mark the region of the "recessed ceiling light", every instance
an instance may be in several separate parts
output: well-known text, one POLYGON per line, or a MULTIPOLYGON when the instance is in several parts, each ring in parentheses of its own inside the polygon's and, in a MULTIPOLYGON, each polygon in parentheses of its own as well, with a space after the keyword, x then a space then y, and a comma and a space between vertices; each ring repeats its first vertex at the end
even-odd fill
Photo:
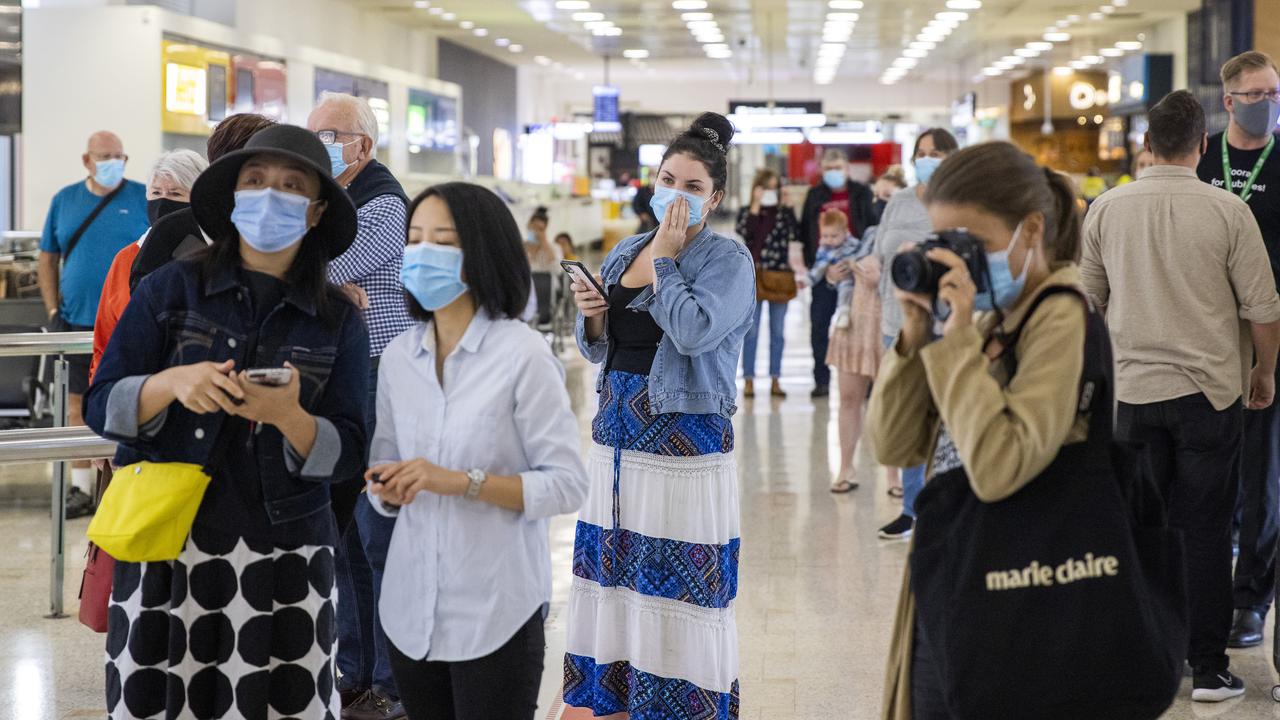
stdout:
POLYGON ((690 31, 697 32, 700 30, 718 30, 718 24, 713 20, 711 21, 692 21, 687 23, 686 25, 690 31))
POLYGON ((586 0, 558 0, 555 4, 556 9, 568 11, 585 10, 590 8, 590 3, 586 0))
POLYGON ((444 8, 438 7, 439 6, 430 7, 429 14, 434 15, 441 15, 445 12, 444 8))
POLYGON ((420 9, 426 9, 430 7, 431 3, 427 0, 415 0, 414 7, 420 9))
POLYGON ((825 43, 819 46, 818 53, 819 56, 829 55, 840 56, 844 54, 846 50, 846 46, 841 43, 825 43))
POLYGON ((1089 19, 1093 21, 1101 21, 1105 19, 1106 15, 1100 12, 1094 12, 1089 14, 1089 19))
POLYGON ((510 45, 511 41, 506 38, 495 38, 495 44, 499 47, 506 47, 510 45))
POLYGON ((830 0, 828 7, 834 10, 862 10, 864 3, 860 0, 830 0))
POLYGON ((1044 41, 1035 41, 1027 43, 1025 47, 1029 50, 1033 50, 1037 52, 1047 52, 1053 50, 1054 46, 1053 43, 1044 41))
POLYGON ((706 53, 707 57, 713 59, 727 59, 732 57, 733 55, 732 51, 726 49, 726 50, 711 51, 706 53))
POLYGON ((690 12, 681 14, 681 19, 686 22, 707 21, 714 19, 714 15, 709 12, 690 12))
POLYGON ((1050 42, 1058 43, 1069 42, 1072 36, 1068 33, 1064 32, 1053 32, 1044 34, 1044 40, 1050 42))
POLYGON ((995 77, 999 76, 1004 72, 1000 69, 995 67, 988 67, 983 69, 983 74, 988 77, 995 77))
POLYGON ((1104 57, 1097 55, 1086 55, 1081 57, 1082 61, 1091 65, 1096 65, 1101 64, 1105 61, 1104 57))
POLYGON ((1014 55, 1002 57, 1000 62, 1001 62, 1012 67, 1020 66, 1026 62, 1026 58, 1014 55))
POLYGON ((474 22, 465 20, 459 23, 460 28, 465 30, 469 30, 475 27, 474 22))
POLYGON ((1056 22, 1055 27, 1059 29, 1064 29, 1068 27, 1072 24, 1069 20, 1064 19, 1056 22))
POLYGON ((1116 43, 1115 48, 1125 51, 1136 51, 1142 49, 1143 46, 1141 42, 1135 41, 1124 41, 1116 43))
POLYGON ((1104 5, 1099 8, 1099 11, 1107 15, 1113 14, 1116 12, 1116 8, 1111 5, 1104 5))
POLYGON ((1099 50, 1099 54, 1107 58, 1114 58, 1124 56, 1124 51, 1118 48, 1111 47, 1113 48, 1104 48, 1099 50))
POLYGON ((938 47, 936 43, 928 41, 914 41, 909 44, 910 49, 932 50, 938 47))
POLYGON ((446 12, 441 16, 443 20, 450 22, 456 20, 457 16, 455 13, 450 12, 446 12))
POLYGON ((827 21, 832 21, 853 23, 859 21, 859 14, 850 12, 830 12, 826 17, 827 21))
POLYGON ((981 9, 982 5, 981 0, 948 0, 946 5, 948 9, 957 10, 976 10, 981 9))
POLYGON ((571 16, 574 21, 581 22, 599 21, 604 19, 604 14, 597 12, 578 12, 571 16))
POLYGON ((695 34, 694 38, 696 41, 706 44, 713 44, 724 43, 725 37, 722 33, 716 32, 717 33, 695 34))
POLYGON ((928 51, 920 49, 909 48, 902 50, 902 56, 910 58, 922 59, 928 56, 928 51))
POLYGON ((967 20, 969 16, 967 12, 951 11, 946 11, 935 14, 935 19, 950 22, 961 22, 967 20))
POLYGON ((641 59, 648 58, 650 54, 647 49, 628 49, 623 52, 624 57, 635 59, 641 59))
POLYGON ((703 50, 709 53, 729 49, 728 45, 724 44, 708 44, 703 46, 703 50))
POLYGON ((1014 50, 1014 54, 1017 56, 1025 59, 1038 57, 1041 52, 1028 48, 1019 48, 1014 50))
POLYGON ((672 4, 673 9, 680 10, 688 10, 692 11, 697 10, 705 10, 708 4, 705 0, 675 0, 672 4))
POLYGON ((1055 67, 1053 71, 1055 75, 1062 76, 1071 76, 1074 72, 1073 68, 1064 66, 1055 67))
POLYGON ((1081 22, 1081 16, 1076 14, 1071 14, 1073 15, 1068 15, 1066 19, 1069 23, 1073 24, 1081 22))
POLYGON ((524 49, 522 45, 518 44, 511 44, 508 48, 510 52, 515 53, 521 53, 524 49))
POLYGON ((918 65, 918 60, 911 58, 898 58, 893 61, 892 66, 895 67, 907 69, 912 69, 918 65))
POLYGON ((605 29, 613 26, 612 21, 599 20, 595 21, 584 22, 584 29, 590 30, 605 29))
POLYGON ((1076 70, 1084 70, 1088 68, 1090 64, 1080 60, 1075 60, 1069 63, 1070 67, 1076 70))
POLYGON ((534 57, 534 61, 539 65, 543 66, 547 66, 551 64, 551 60, 545 56, 539 55, 534 57))
POLYGON ((1112 4, 1116 7, 1120 8, 1123 7, 1127 7, 1129 4, 1129 0, 1112 0, 1112 4))
POLYGON ((475 36, 480 37, 484 37, 488 35, 489 31, 484 28, 476 28, 473 32, 475 36))

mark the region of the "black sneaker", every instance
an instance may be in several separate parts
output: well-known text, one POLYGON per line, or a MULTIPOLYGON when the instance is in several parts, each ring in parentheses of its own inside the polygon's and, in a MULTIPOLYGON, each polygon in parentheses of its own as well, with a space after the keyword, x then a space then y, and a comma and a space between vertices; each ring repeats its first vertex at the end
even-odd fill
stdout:
POLYGON ((914 519, 904 514, 903 514, 879 530, 878 533, 879 538, 885 540, 905 540, 910 539, 913 533, 914 525, 914 519))
POLYGON ((821 385, 814 388, 814 389, 811 393, 811 398, 816 399, 829 397, 830 393, 829 386, 825 385, 821 385))
POLYGON ((1240 679, 1227 670, 1219 672, 1196 676, 1193 681, 1192 701, 1206 703, 1217 703, 1245 694, 1245 683, 1240 679))
POLYGON ((371 689, 352 705, 344 708, 341 713, 342 720, 405 720, 407 716, 402 703, 371 689))
POLYGON ((73 519, 91 515, 94 513, 95 509, 93 498, 88 494, 73 486, 69 490, 67 494, 65 518, 69 519, 73 519))

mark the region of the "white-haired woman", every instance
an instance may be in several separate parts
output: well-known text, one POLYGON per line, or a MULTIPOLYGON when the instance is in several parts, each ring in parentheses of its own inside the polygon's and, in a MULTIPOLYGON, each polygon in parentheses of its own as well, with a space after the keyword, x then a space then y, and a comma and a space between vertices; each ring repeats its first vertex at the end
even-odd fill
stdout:
MULTIPOLYGON (((150 224, 154 226, 158 219, 174 211, 187 207, 190 199, 190 191, 196 179, 208 166, 207 160, 197 152, 185 149, 179 149, 162 154, 153 166, 147 181, 147 211, 150 224)), ((123 248, 114 259, 103 287, 94 327, 93 357, 90 368, 91 380, 113 331, 130 299, 130 271, 150 230, 137 240, 123 248)))

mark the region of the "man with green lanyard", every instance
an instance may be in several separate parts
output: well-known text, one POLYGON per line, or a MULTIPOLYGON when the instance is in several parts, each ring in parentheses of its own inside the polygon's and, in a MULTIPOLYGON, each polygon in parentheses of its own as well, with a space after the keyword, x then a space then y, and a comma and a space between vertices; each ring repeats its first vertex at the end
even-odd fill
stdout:
MULTIPOLYGON (((1224 187, 1246 201, 1259 225, 1275 276, 1280 283, 1280 153, 1273 153, 1276 143, 1275 130, 1280 114, 1280 73, 1270 57, 1260 52, 1246 52, 1226 62, 1221 72, 1224 89, 1224 104, 1231 118, 1227 131, 1209 138, 1208 149, 1197 168, 1200 179, 1217 187, 1224 187)), ((1238 649, 1262 644, 1264 622, 1274 596, 1277 541, 1280 537, 1280 408, 1273 404, 1265 410, 1245 410, 1237 515, 1239 520, 1239 553, 1233 581, 1234 616, 1228 646, 1238 649)))

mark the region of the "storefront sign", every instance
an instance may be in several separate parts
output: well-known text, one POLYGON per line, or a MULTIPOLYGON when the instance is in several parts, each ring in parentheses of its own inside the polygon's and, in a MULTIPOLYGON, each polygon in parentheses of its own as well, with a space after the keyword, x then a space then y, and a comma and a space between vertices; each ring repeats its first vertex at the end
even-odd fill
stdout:
MULTIPOLYGON (((1110 101, 1107 76, 1098 72, 1078 72, 1068 76, 1049 75, 1049 85, 1050 119, 1074 119, 1082 113, 1095 114, 1106 114, 1110 101)), ((1036 121, 1043 122, 1045 113, 1045 77, 1043 73, 1038 73, 1026 79, 1015 82, 1011 88, 1010 122, 1036 121)))

